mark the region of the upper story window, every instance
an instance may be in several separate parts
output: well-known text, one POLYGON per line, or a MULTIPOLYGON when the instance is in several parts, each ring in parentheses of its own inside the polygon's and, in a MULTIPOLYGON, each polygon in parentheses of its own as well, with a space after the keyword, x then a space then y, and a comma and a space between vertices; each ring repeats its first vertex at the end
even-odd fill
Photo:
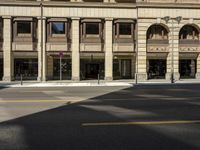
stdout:
POLYGON ((85 24, 86 26, 86 30, 85 28, 86 32, 85 30, 86 35, 99 35, 99 23, 87 23, 85 24))
POLYGON ((81 22, 81 28, 82 40, 83 40, 87 41, 87 39, 90 39, 91 42, 95 41, 98 42, 96 41, 101 41, 101 40, 103 37, 103 24, 101 19, 83 19, 81 22))
POLYGON ((51 28, 52 34, 65 34, 65 22, 52 22, 51 28))
POLYGON ((187 25, 183 27, 180 32, 179 39, 184 40, 199 40, 199 33, 198 29, 192 26, 188 25, 187 25))
POLYGON ((36 40, 37 38, 37 20, 34 18, 30 18, 16 17, 18 18, 13 18, 13 39, 16 43, 17 41, 21 42, 32 42, 36 40))
POLYGON ((70 27, 69 20, 66 18, 49 18, 47 21, 47 38, 48 42, 67 42, 68 39, 69 41, 70 33, 70 27))
POLYGON ((130 23, 123 23, 119 24, 119 35, 132 35, 132 27, 130 23))
POLYGON ((125 39, 123 38, 128 39, 126 38, 130 39, 133 39, 134 37, 135 24, 133 20, 123 20, 117 19, 119 20, 115 20, 114 23, 115 34, 113 35, 115 35, 115 39, 125 39))
POLYGON ((29 21, 21 21, 17 22, 17 34, 31 34, 31 22, 29 21))
POLYGON ((161 25, 153 25, 148 29, 147 34, 147 39, 150 40, 167 40, 168 38, 168 32, 166 28, 165 28, 161 25))

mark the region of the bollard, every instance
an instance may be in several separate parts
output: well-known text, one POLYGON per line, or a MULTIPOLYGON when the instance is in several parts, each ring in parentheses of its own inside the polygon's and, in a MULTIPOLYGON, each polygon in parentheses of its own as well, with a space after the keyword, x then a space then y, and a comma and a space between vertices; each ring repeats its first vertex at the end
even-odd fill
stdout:
POLYGON ((23 85, 23 77, 21 73, 20 77, 21 81, 21 85, 23 85))
POLYGON ((100 84, 100 75, 98 73, 98 84, 100 84))

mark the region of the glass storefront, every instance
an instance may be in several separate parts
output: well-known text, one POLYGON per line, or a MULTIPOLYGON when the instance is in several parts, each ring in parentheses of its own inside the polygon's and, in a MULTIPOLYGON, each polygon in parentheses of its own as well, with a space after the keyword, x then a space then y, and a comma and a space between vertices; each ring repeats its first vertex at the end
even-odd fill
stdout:
POLYGON ((104 79, 104 73, 105 75, 104 68, 104 60, 99 59, 99 60, 96 59, 92 60, 88 60, 84 59, 86 60, 81 60, 81 70, 80 75, 82 80, 87 80, 98 79, 98 74, 100 78, 100 79, 104 79))
MULTIPOLYGON (((61 63, 62 75, 62 80, 70 80, 71 78, 72 70, 71 63, 71 59, 62 59, 61 63)), ((53 79, 55 80, 59 80, 60 78, 60 59, 55 58, 53 61, 53 79)))
POLYGON ((131 79, 131 60, 129 59, 114 59, 113 64, 113 78, 116 79, 131 79))
POLYGON ((0 59, 0 80, 2 80, 3 76, 3 59, 0 59))
POLYGON ((21 75, 23 76, 23 80, 37 80, 38 74, 38 60, 36 59, 15 59, 14 62, 14 76, 15 80, 19 80, 21 79, 21 75))
POLYGON ((180 77, 183 78, 195 78, 196 70, 196 60, 186 59, 184 60, 180 60, 179 63, 179 69, 180 77))
POLYGON ((149 60, 149 63, 148 76, 149 79, 163 79, 165 78, 166 70, 166 60, 157 59, 155 60, 151 59, 153 60, 149 60))

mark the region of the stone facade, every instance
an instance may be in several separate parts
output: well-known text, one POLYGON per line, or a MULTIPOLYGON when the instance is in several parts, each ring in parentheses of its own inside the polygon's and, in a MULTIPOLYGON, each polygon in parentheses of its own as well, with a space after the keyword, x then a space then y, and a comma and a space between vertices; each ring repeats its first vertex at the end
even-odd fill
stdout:
MULTIPOLYGON (((163 75, 166 80, 174 79, 178 80, 182 77, 193 77, 200 80, 200 38, 200 0, 99 0, 54 0, 31 0, 27 1, 9 0, 0 0, 0 33, 0 54, 3 60, 3 76, 2 80, 8 81, 12 81, 15 77, 18 71, 17 66, 17 59, 37 58, 38 66, 37 77, 38 81, 46 81, 56 73, 56 67, 55 63, 61 54, 64 59, 71 61, 71 80, 79 81, 84 76, 91 76, 86 74, 82 76, 81 65, 81 60, 88 60, 84 62, 90 62, 90 73, 92 67, 96 67, 100 75, 100 68, 104 68, 102 72, 105 80, 113 80, 115 76, 122 76, 129 78, 137 78, 138 81, 145 81, 153 77, 158 78, 163 75), (14 22, 16 20, 20 22, 34 20, 31 26, 31 31, 32 37, 28 39, 25 35, 19 38, 17 31, 18 29, 14 22), (56 22, 65 22, 63 29, 66 32, 61 35, 55 36, 50 33, 53 26, 49 24, 49 20, 56 22), (87 23, 94 24, 93 28, 98 28, 98 37, 91 33, 90 37, 85 36, 87 27, 82 25, 83 20, 87 23), (126 32, 130 24, 130 35, 126 32), (104 63, 95 65, 103 59, 104 63), (121 31, 123 35, 119 35, 121 31), (116 67, 119 71, 115 71, 116 67)), ((88 68, 87 64, 82 68, 88 68)))

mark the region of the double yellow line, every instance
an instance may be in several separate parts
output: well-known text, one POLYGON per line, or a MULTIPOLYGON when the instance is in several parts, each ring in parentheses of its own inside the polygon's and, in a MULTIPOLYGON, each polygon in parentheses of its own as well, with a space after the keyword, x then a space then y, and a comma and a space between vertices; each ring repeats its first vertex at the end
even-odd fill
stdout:
POLYGON ((171 121, 151 121, 135 122, 110 122, 94 123, 83 123, 82 126, 114 126, 129 125, 166 125, 181 124, 196 124, 200 123, 200 120, 175 120, 171 121))

